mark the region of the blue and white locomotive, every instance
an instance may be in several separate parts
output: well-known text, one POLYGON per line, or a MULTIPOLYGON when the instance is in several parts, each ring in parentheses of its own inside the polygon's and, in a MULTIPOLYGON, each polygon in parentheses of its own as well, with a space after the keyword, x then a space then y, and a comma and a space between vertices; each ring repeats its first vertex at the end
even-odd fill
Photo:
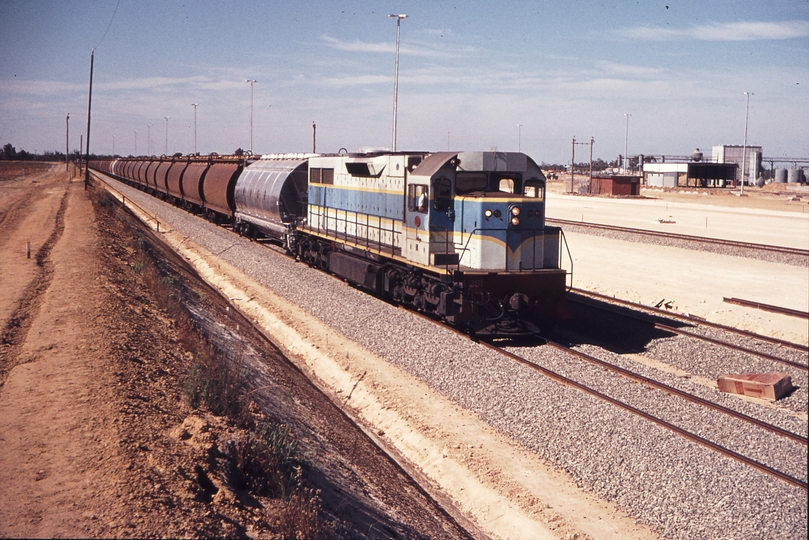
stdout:
MULTIPOLYGON (((185 170, 195 170, 192 207, 204 213, 228 220, 239 233, 254 236, 261 235, 279 240, 289 253, 306 263, 323 269, 377 295, 422 311, 480 336, 511 336, 533 334, 538 325, 557 319, 562 309, 568 274, 561 264, 563 241, 561 229, 545 225, 545 177, 534 161, 524 153, 498 152, 381 152, 353 154, 298 154, 268 155, 243 166, 213 158, 163 158, 172 165, 146 169, 166 172, 167 180, 153 179, 133 183, 171 194, 172 176, 182 179, 185 170), (220 197, 205 187, 205 176, 223 177, 233 169, 232 182, 222 185, 220 197), (205 159, 209 160, 205 172, 199 172, 205 159)), ((135 170, 115 163, 98 169, 110 172, 135 170)), ((189 207, 185 196, 170 198, 189 207)), ((188 182, 174 181, 185 190, 188 182)))

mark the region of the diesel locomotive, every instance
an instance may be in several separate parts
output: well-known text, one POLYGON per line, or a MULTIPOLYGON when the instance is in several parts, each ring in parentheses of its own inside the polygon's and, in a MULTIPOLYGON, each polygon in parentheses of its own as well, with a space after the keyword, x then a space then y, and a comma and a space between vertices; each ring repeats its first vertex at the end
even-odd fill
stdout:
POLYGON ((522 336, 535 334, 540 326, 552 324, 561 315, 569 274, 561 265, 565 244, 561 229, 545 225, 545 177, 535 162, 523 152, 373 152, 350 154, 272 154, 256 158, 207 156, 131 158, 90 161, 90 167, 215 221, 251 238, 268 238, 282 245, 290 255, 388 300, 416 309, 480 337, 522 336))

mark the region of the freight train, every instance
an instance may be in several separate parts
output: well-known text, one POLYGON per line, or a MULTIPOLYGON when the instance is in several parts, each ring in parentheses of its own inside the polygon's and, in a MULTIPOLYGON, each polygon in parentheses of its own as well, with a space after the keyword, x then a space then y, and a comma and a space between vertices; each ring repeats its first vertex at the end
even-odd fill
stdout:
POLYGON ((356 286, 395 303, 414 308, 481 338, 531 335, 558 319, 562 311, 569 273, 561 265, 565 243, 561 229, 545 225, 545 177, 535 162, 523 152, 392 152, 345 153, 334 154, 272 154, 257 158, 208 156, 128 158, 90 161, 89 167, 222 224, 247 237, 272 239, 300 261, 334 274, 356 286))

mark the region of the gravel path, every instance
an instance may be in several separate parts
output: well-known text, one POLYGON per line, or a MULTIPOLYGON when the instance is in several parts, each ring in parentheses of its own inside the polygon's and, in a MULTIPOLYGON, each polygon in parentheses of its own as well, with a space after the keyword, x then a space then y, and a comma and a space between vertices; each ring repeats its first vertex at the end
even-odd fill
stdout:
MULTIPOLYGON (((446 329, 384 303, 321 272, 315 271, 258 243, 254 243, 129 188, 116 186, 139 204, 156 210, 172 227, 274 291, 379 356, 399 366, 472 411, 555 466, 568 471, 581 486, 616 501, 639 520, 653 525, 669 538, 807 538, 807 492, 703 448, 627 412, 568 387, 553 382, 537 373, 446 329)), ((736 421, 718 422, 713 413, 701 413, 655 391, 634 391, 626 400, 652 400, 655 407, 663 407, 671 418, 700 433, 750 447, 746 439, 753 438, 758 442, 749 451, 761 456, 776 454, 779 465, 806 479, 806 449, 801 450, 770 435, 759 435, 736 421)), ((596 378, 611 392, 622 393, 630 385, 614 383, 603 371, 567 367, 579 377, 596 378)), ((542 346, 530 351, 538 360, 561 369, 568 362, 561 353, 542 346)), ((767 408, 749 404, 757 416, 770 414, 767 408)), ((806 423, 792 427, 806 431, 806 423)), ((701 362, 695 361, 691 369, 698 370, 701 362)))

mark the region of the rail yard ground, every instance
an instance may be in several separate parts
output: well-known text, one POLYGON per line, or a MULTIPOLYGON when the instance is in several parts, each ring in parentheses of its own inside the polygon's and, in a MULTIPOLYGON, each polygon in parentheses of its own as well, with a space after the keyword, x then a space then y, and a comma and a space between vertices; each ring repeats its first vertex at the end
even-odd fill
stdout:
MULTIPOLYGON (((737 306, 724 302, 723 298, 739 298, 809 312, 809 283, 806 266, 793 266, 720 254, 686 250, 645 243, 643 249, 636 249, 632 242, 571 230, 565 231, 573 259, 574 286, 647 305, 663 300, 674 310, 703 317, 712 321, 803 344, 809 343, 809 326, 804 319, 737 306)), ((770 184, 761 189, 748 189, 744 197, 731 190, 698 190, 694 188, 677 190, 643 189, 640 198, 609 198, 562 194, 568 183, 559 181, 549 184, 548 217, 764 244, 809 249, 809 187, 796 185, 770 184)))
MULTIPOLYGON (((164 216, 159 236, 148 213, 132 208, 148 225, 142 227, 99 190, 85 192, 81 183, 70 183, 63 166, 0 173, 0 463, 0 536, 282 536, 301 531, 312 535, 444 537, 486 536, 571 539, 676 537, 678 516, 655 528, 639 522, 504 435, 473 412, 425 384, 432 367, 416 377, 370 353, 371 344, 349 339, 354 323, 335 316, 333 326, 322 323, 328 300, 308 311, 256 283, 265 267, 248 276, 221 257, 246 249, 250 243, 214 227, 212 244, 203 247, 185 237, 180 222, 164 216), (189 404, 187 386, 195 352, 183 330, 187 322, 165 297, 165 288, 179 292, 197 324, 220 350, 240 350, 240 367, 252 370, 252 418, 272 418, 292 428, 303 451, 300 457, 306 485, 322 493, 297 491, 298 498, 256 495, 235 485, 227 445, 250 437, 243 420, 218 416, 189 404), (451 499, 464 515, 445 514, 433 498, 410 485, 406 475, 376 450, 371 437, 404 464, 417 463, 411 472, 442 500, 451 499), (187 261, 278 344, 301 369, 292 368, 263 337, 238 328, 250 326, 182 261, 187 261), (347 417, 361 419, 374 430, 366 434, 351 427, 347 417), (320 380, 320 389, 309 387, 303 373, 320 380), (175 259, 162 242, 182 253, 175 259), (345 406, 346 418, 333 405, 345 406)), ((571 236, 572 249, 600 249, 590 261, 578 254, 576 264, 596 290, 621 296, 621 271, 603 272, 604 239, 589 242, 584 234, 571 236)), ((725 311, 712 305, 702 313, 724 323, 743 322, 800 341, 802 335, 785 319, 749 321, 750 311, 725 311)), ((304 276, 313 287, 329 280, 280 258, 285 273, 298 272, 297 277, 272 276, 291 297, 304 276)), ((693 280, 679 279, 661 296, 699 314, 700 301, 690 302, 693 280)), ((638 278, 668 270, 648 266, 648 255, 628 255, 630 242, 607 246, 618 249, 638 278)), ((784 196, 728 197, 733 205, 792 204, 784 196)), ((382 326, 396 309, 383 305, 362 316, 364 325, 382 326)), ((424 336, 428 322, 410 321, 399 329, 413 336, 424 336)), ((627 298, 648 303, 661 292, 652 287, 627 298)), ((484 402, 498 390, 494 384, 473 401, 484 402)), ((777 293, 759 301, 791 303, 777 293)), ((658 193, 657 197, 692 199, 694 195, 658 193)), ((432 358, 432 362, 464 362, 459 358, 432 358)), ((457 351, 474 348, 458 338, 457 351)), ((427 337, 418 337, 416 348, 425 349, 427 337)), ((717 265, 716 257, 696 264, 717 265)))

